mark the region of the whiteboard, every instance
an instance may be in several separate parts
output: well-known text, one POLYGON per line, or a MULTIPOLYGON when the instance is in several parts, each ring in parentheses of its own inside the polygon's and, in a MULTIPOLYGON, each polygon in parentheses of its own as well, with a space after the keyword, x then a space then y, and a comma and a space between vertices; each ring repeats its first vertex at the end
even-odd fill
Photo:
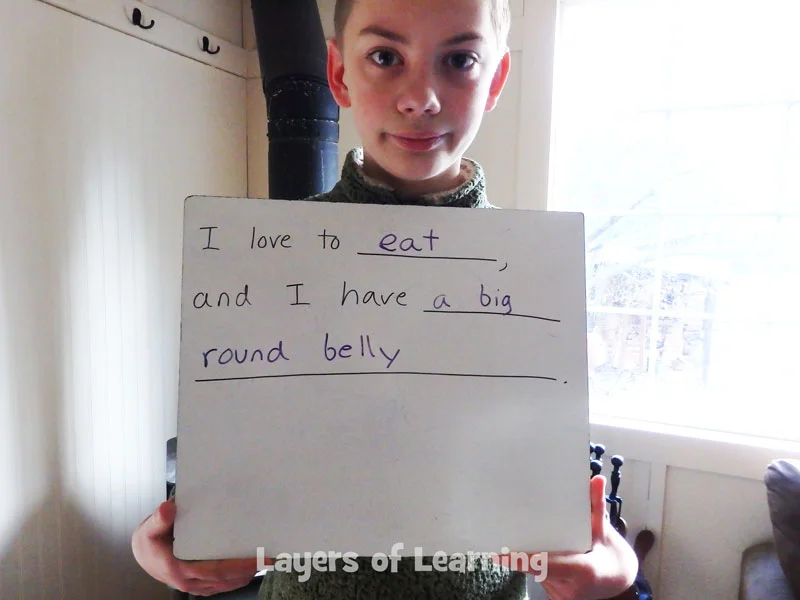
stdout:
POLYGON ((351 552, 367 556, 404 544, 399 555, 472 552, 589 550, 591 540, 588 486, 588 414, 583 216, 573 213, 370 205, 194 196, 185 201, 175 552, 181 560, 255 556, 260 546, 268 557, 283 552, 351 552))

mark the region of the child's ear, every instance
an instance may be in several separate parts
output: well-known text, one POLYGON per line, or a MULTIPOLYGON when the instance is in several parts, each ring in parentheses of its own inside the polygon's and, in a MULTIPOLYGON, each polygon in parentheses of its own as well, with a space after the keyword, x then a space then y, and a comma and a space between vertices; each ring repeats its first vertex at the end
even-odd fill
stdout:
POLYGON ((510 66, 510 52, 507 50, 499 63, 492 80, 486 104, 485 110, 488 112, 495 108, 508 77, 510 66))
POLYGON ((330 88, 333 96, 338 105, 343 108, 349 108, 351 104, 350 100, 349 91, 344 81, 344 62, 342 54, 335 40, 329 40, 328 45, 327 74, 330 88))

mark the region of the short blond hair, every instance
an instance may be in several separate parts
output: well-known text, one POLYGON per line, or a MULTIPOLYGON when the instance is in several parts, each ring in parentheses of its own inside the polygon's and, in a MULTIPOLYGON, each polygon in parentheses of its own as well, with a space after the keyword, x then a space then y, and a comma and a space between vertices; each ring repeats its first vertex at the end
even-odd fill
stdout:
MULTIPOLYGON (((499 46, 503 49, 505 49, 511 25, 511 16, 509 0, 488 0, 492 6, 491 12, 492 24, 498 39, 499 46)), ((356 0, 336 0, 334 15, 334 24, 336 40, 341 46, 343 40, 343 34, 347 20, 350 14, 353 5, 356 0)))

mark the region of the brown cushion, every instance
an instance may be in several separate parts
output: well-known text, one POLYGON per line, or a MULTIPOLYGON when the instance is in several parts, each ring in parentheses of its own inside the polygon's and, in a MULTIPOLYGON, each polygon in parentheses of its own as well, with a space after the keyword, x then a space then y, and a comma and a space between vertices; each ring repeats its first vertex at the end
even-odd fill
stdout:
POLYGON ((783 459, 773 461, 768 467, 764 477, 776 549, 781 565, 796 598, 800 598, 800 461, 783 459))

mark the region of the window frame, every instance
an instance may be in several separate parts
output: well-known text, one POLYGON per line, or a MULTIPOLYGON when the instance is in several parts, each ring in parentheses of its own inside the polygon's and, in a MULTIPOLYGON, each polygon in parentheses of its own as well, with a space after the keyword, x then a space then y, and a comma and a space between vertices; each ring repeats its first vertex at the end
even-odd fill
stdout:
MULTIPOLYGON (((759 480, 763 477, 765 465, 776 457, 800 459, 800 442, 738 434, 613 416, 594 412, 590 416, 590 428, 593 439, 602 441, 615 451, 642 461, 759 480)), ((553 129, 555 78, 559 0, 525 0, 523 16, 516 19, 514 25, 523 41, 522 64, 514 66, 522 70, 521 80, 517 171, 518 175, 516 207, 520 209, 549 210, 552 196, 553 166, 551 159, 555 142, 553 129)), ((564 0, 573 4, 588 0, 564 0)))

